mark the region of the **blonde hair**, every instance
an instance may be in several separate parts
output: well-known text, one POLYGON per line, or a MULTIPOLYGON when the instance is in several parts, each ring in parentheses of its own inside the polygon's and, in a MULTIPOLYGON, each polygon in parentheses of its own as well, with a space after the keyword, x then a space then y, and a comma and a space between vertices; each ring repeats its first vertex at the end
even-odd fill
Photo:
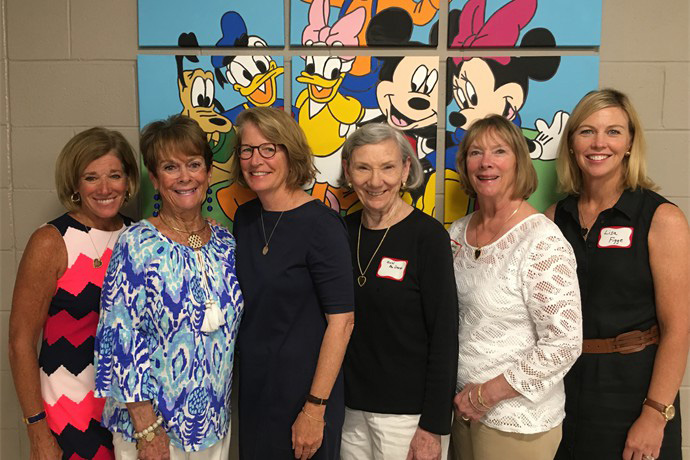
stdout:
POLYGON ((565 193, 577 195, 581 193, 583 182, 582 175, 573 154, 571 154, 573 137, 576 131, 587 118, 599 110, 612 107, 620 108, 626 115, 628 119, 628 128, 631 138, 630 156, 624 156, 623 165, 624 169, 623 182, 623 188, 635 190, 638 187, 654 190, 658 187, 647 177, 646 166, 646 147, 644 135, 637 113, 628 97, 623 93, 614 89, 606 88, 587 93, 577 104, 567 122, 558 147, 558 156, 556 166, 558 176, 559 190, 565 193))
MULTIPOLYGON (((285 148, 288 162, 288 170, 286 185, 292 189, 299 188, 311 182, 315 179, 317 171, 313 161, 312 151, 302 129, 293 118, 284 111, 271 107, 256 107, 241 111, 236 120, 238 139, 237 146, 242 145, 242 135, 243 127, 249 123, 254 124, 269 141, 285 148)), ((239 155, 236 151, 231 157, 230 180, 238 182, 243 186, 248 187, 241 171, 239 155)))
POLYGON ((538 186, 538 178, 530 157, 528 146, 522 133, 516 125, 504 117, 495 114, 476 121, 469 127, 460 143, 456 159, 456 168, 459 174, 461 187, 469 197, 476 197, 477 193, 472 186, 467 171, 467 155, 472 143, 484 136, 492 134, 505 141, 514 153, 516 158, 516 179, 513 188, 513 199, 518 198, 528 199, 538 186))
POLYGON ((124 173, 127 177, 127 191, 131 197, 137 193, 139 182, 139 172, 135 155, 131 146, 120 132, 100 127, 94 127, 78 134, 68 141, 60 153, 56 161, 55 172, 55 182, 58 199, 68 211, 78 211, 81 206, 81 201, 74 202, 70 199, 78 189, 81 176, 88 165, 92 162, 110 153, 114 153, 122 163, 124 173))

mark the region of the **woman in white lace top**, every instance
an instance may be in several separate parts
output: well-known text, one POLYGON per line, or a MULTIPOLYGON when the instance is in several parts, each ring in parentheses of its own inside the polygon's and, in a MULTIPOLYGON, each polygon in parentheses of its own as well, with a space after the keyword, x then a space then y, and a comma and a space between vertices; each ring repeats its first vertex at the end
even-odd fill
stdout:
POLYGON ((464 191, 478 200, 479 210, 453 223, 450 229, 459 304, 459 348, 457 394, 454 401, 456 416, 452 431, 452 445, 458 460, 506 459, 552 459, 560 442, 565 399, 563 378, 581 352, 582 335, 580 298, 574 254, 571 247, 554 224, 525 201, 536 188, 537 179, 524 138, 516 126, 503 117, 496 115, 475 122, 466 133, 458 151, 457 166, 464 191))

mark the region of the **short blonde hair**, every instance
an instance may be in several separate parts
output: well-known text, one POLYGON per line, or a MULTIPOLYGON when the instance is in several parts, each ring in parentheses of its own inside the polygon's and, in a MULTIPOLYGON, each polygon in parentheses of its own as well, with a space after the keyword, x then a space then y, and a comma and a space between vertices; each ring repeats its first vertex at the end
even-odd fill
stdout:
POLYGON ((558 155, 556 167, 558 176, 559 190, 565 193, 577 195, 581 193, 583 182, 582 175, 573 154, 571 154, 573 137, 576 131, 587 118, 599 110, 612 107, 620 108, 626 115, 628 119, 628 127, 631 137, 630 155, 625 157, 623 163, 625 170, 623 180, 624 188, 635 189, 639 187, 655 190, 657 186, 647 177, 646 168, 646 147, 644 135, 638 115, 629 98, 623 93, 614 89, 606 88, 587 93, 577 104, 567 122, 558 147, 558 155))
POLYGON ((120 132, 100 127, 94 127, 78 134, 68 141, 60 153, 56 161, 55 172, 55 182, 58 199, 68 211, 78 211, 81 206, 81 201, 74 202, 70 199, 78 189, 81 176, 90 163, 110 153, 114 153, 121 162, 128 182, 127 191, 130 197, 134 196, 137 192, 139 184, 139 172, 135 155, 131 146, 120 132))
POLYGON ((157 165, 169 153, 176 152, 182 153, 188 156, 200 155, 204 158, 205 166, 207 171, 211 170, 213 153, 208 143, 206 134, 196 121, 184 115, 176 114, 164 120, 160 120, 149 123, 142 131, 140 139, 140 148, 145 166, 153 176, 157 178, 157 165))
POLYGON ((476 121, 468 128, 460 144, 456 159, 456 167, 459 174, 461 187, 470 197, 476 197, 477 193, 472 186, 467 171, 467 155, 472 143, 486 135, 493 134, 507 143, 516 156, 516 179, 513 188, 513 199, 518 198, 528 199, 538 186, 538 178, 531 159, 526 141, 520 129, 513 123, 504 117, 495 114, 476 121))
MULTIPOLYGON (((236 124, 238 136, 237 146, 242 145, 242 135, 243 127, 249 123, 254 124, 269 141, 285 148, 288 162, 288 173, 286 181, 287 186, 292 189, 299 188, 311 182, 315 179, 317 171, 313 161, 312 151, 302 129, 292 117, 284 111, 271 107, 256 107, 241 111, 236 120, 236 124)), ((231 159, 230 178, 231 182, 238 182, 243 186, 248 187, 241 171, 239 155, 236 150, 231 159)))

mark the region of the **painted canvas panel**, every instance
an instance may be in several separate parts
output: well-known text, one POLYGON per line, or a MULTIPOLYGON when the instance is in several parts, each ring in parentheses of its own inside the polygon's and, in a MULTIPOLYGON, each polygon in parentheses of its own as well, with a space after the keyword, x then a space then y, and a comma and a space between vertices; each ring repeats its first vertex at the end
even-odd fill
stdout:
POLYGON ((298 122, 303 129, 314 152, 316 165, 319 171, 312 193, 343 214, 357 210, 356 196, 340 185, 342 146, 347 136, 358 126, 372 122, 386 123, 403 133, 424 165, 425 173, 425 184, 418 189, 406 191, 403 198, 429 214, 434 214, 435 192, 432 177, 435 171, 435 157, 439 85, 438 78, 438 56, 391 56, 371 59, 376 72, 363 82, 362 86, 346 94, 342 90, 342 85, 353 65, 354 56, 305 56, 302 60, 296 59, 292 60, 293 71, 296 77, 293 83, 294 107, 298 122))
MULTIPOLYGON (((211 186, 205 207, 204 214, 230 226, 238 206, 255 196, 250 190, 229 181, 229 164, 236 142, 236 136, 233 124, 239 112, 253 105, 283 107, 283 62, 282 57, 258 54, 249 56, 138 55, 139 104, 141 128, 152 121, 180 113, 195 119, 205 131, 214 154, 211 186)), ((154 191, 147 177, 143 173, 142 184, 142 212, 144 216, 151 215, 155 209, 154 191)))
POLYGON ((449 5, 448 32, 448 45, 452 48, 485 48, 577 46, 599 46, 601 37, 601 23, 602 5, 601 0, 470 0, 452 0, 449 5))
POLYGON ((290 42, 292 46, 310 46, 306 43, 310 31, 319 30, 320 38, 329 46, 388 46, 399 46, 412 47, 437 45, 437 34, 434 25, 438 20, 438 2, 434 0, 291 0, 290 42), (343 32, 348 38, 352 37, 351 29, 360 28, 355 34, 356 40, 343 41, 343 32))
POLYGON ((539 187, 528 201, 541 212, 557 200, 555 164, 558 142, 570 112, 583 95, 598 87, 599 58, 594 56, 551 56, 505 57, 488 56, 484 57, 457 57, 448 59, 447 68, 448 87, 452 95, 447 109, 444 199, 444 222, 448 224, 474 210, 476 204, 460 188, 455 165, 456 152, 467 127, 476 120, 493 113, 501 114, 520 127, 527 141, 532 161, 538 175, 539 187))
POLYGON ((260 36, 268 46, 284 46, 284 0, 278 0, 223 0, 186 1, 182 0, 138 0, 139 47, 177 47, 179 34, 183 32, 192 32, 196 34, 200 46, 247 47, 246 38, 241 40, 242 30, 248 31, 248 35, 260 36), (225 16, 229 11, 236 12, 235 16, 225 16), (270 11, 275 14, 265 14, 270 11))

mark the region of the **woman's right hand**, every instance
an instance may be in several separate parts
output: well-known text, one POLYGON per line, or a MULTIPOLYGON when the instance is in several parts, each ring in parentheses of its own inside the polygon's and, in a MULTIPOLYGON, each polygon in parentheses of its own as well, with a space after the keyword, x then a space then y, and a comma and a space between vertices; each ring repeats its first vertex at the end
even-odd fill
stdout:
POLYGON ((142 440, 137 444, 138 456, 139 460, 170 460, 170 440, 167 434, 163 428, 159 427, 156 431, 156 435, 151 442, 142 440))
POLYGON ((48 428, 45 420, 28 427, 28 431, 30 443, 30 460, 61 460, 63 453, 56 440, 48 428))

